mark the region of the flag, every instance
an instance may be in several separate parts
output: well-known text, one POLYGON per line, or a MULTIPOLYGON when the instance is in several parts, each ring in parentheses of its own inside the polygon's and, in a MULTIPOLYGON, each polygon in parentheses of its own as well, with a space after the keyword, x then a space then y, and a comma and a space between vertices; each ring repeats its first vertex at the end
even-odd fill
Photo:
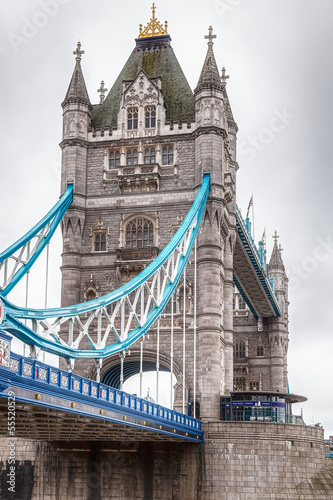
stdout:
POLYGON ((263 242, 263 247, 265 250, 266 240, 265 242, 266 238, 266 229, 265 227, 263 232, 261 241, 263 242))
POLYGON ((248 206, 247 213, 246 219, 247 217, 248 219, 250 209, 253 204, 253 195, 252 195, 248 206))

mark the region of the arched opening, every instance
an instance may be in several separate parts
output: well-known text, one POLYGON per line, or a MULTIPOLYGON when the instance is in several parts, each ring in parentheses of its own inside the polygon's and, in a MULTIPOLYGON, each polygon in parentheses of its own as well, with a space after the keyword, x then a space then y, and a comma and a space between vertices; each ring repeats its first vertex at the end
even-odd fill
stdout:
MULTIPOLYGON (((123 368, 123 374, 124 380, 123 389, 126 393, 140 395, 140 360, 132 360, 130 361, 124 361, 123 368)), ((148 393, 156 403, 156 383, 157 377, 156 366, 156 362, 147 360, 143 360, 142 369, 142 398, 146 398, 148 393)), ((170 396, 171 386, 170 369, 161 363, 159 369, 159 402, 162 406, 171 407, 174 400, 173 388, 172 391, 172 401, 170 396), (171 400, 172 404, 170 405, 171 400)), ((106 385, 119 389, 120 385, 121 366, 118 364, 109 368, 101 377, 101 382, 106 385)), ((176 377, 174 373, 172 376, 172 388, 176 383, 176 377)))

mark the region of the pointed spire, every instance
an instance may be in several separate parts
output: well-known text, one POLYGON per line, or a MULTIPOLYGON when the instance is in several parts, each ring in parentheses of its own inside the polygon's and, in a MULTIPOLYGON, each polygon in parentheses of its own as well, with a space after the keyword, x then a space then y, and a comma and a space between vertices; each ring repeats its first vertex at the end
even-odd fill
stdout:
POLYGON ((268 270, 273 270, 280 269, 284 271, 285 269, 284 264, 282 258, 282 249, 280 244, 279 247, 277 241, 279 237, 276 231, 275 232, 273 237, 274 241, 274 245, 272 253, 269 264, 268 265, 268 270))
POLYGON ((210 26, 208 35, 205 36, 205 39, 208 39, 208 49, 199 80, 196 88, 195 93, 204 88, 213 88, 217 89, 222 90, 223 86, 220 77, 214 54, 213 49, 213 39, 217 37, 211 32, 213 31, 212 26, 210 26))
POLYGON ((64 100, 62 106, 70 102, 79 102, 87 105, 91 108, 91 105, 82 71, 81 64, 81 56, 85 53, 81 49, 81 43, 78 41, 76 50, 72 53, 75 55, 76 63, 72 77, 64 100))

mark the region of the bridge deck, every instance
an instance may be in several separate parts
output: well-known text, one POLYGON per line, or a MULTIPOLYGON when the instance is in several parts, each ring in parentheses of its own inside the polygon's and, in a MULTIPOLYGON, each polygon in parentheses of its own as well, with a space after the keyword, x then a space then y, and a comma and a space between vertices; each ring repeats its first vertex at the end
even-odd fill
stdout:
POLYGON ((10 408, 15 407, 15 437, 52 440, 116 440, 185 441, 203 442, 203 434, 200 421, 196 419, 110 387, 34 360, 11 353, 10 369, 0 366, 0 416, 0 434, 12 437, 8 426, 7 417, 10 408))

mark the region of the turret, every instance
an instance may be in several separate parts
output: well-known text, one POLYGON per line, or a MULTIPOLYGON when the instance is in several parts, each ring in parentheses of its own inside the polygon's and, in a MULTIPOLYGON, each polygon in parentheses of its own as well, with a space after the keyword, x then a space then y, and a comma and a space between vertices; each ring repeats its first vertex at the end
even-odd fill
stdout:
POLYGON ((273 279, 275 292, 282 312, 280 317, 269 319, 269 339, 271 351, 271 383, 272 389, 278 389, 283 391, 287 391, 287 366, 288 334, 288 281, 281 253, 283 252, 281 246, 277 244, 278 235, 275 230, 274 241, 274 245, 271 257, 267 269, 269 278, 273 279))
POLYGON ((213 39, 217 37, 212 34, 212 27, 209 27, 209 34, 205 37, 208 41, 208 49, 197 86, 195 90, 196 114, 195 163, 195 178, 197 187, 201 184, 203 173, 210 173, 211 188, 200 232, 198 247, 198 269, 200 298, 198 302, 198 324, 200 367, 201 371, 198 378, 198 385, 201 408, 200 412, 203 419, 214 419, 219 418, 220 395, 229 393, 233 387, 233 323, 232 310, 233 288, 233 251, 235 240, 235 181, 237 166, 235 159, 235 141, 229 139, 229 113, 230 107, 225 90, 226 78, 225 71, 221 80, 213 51, 213 39))
POLYGON ((69 180, 74 181, 74 190, 75 194, 85 195, 86 181, 86 143, 88 135, 88 128, 90 124, 92 107, 88 94, 83 75, 81 65, 81 56, 85 53, 81 49, 81 45, 79 41, 76 49, 73 53, 76 57, 76 63, 72 77, 64 100, 62 104, 63 112, 63 139, 61 146, 63 151, 62 172, 62 180, 61 189, 63 193, 68 185, 69 180))
POLYGON ((76 49, 73 53, 76 57, 76 65, 64 100, 62 104, 63 110, 63 139, 60 145, 62 149, 62 163, 61 192, 64 192, 69 182, 74 184, 74 199, 62 222, 63 242, 62 285, 62 306, 80 302, 80 271, 81 259, 80 254, 82 233, 85 221, 85 201, 86 191, 88 128, 90 124, 92 108, 86 87, 81 67, 81 57, 83 52, 79 41, 76 49))

